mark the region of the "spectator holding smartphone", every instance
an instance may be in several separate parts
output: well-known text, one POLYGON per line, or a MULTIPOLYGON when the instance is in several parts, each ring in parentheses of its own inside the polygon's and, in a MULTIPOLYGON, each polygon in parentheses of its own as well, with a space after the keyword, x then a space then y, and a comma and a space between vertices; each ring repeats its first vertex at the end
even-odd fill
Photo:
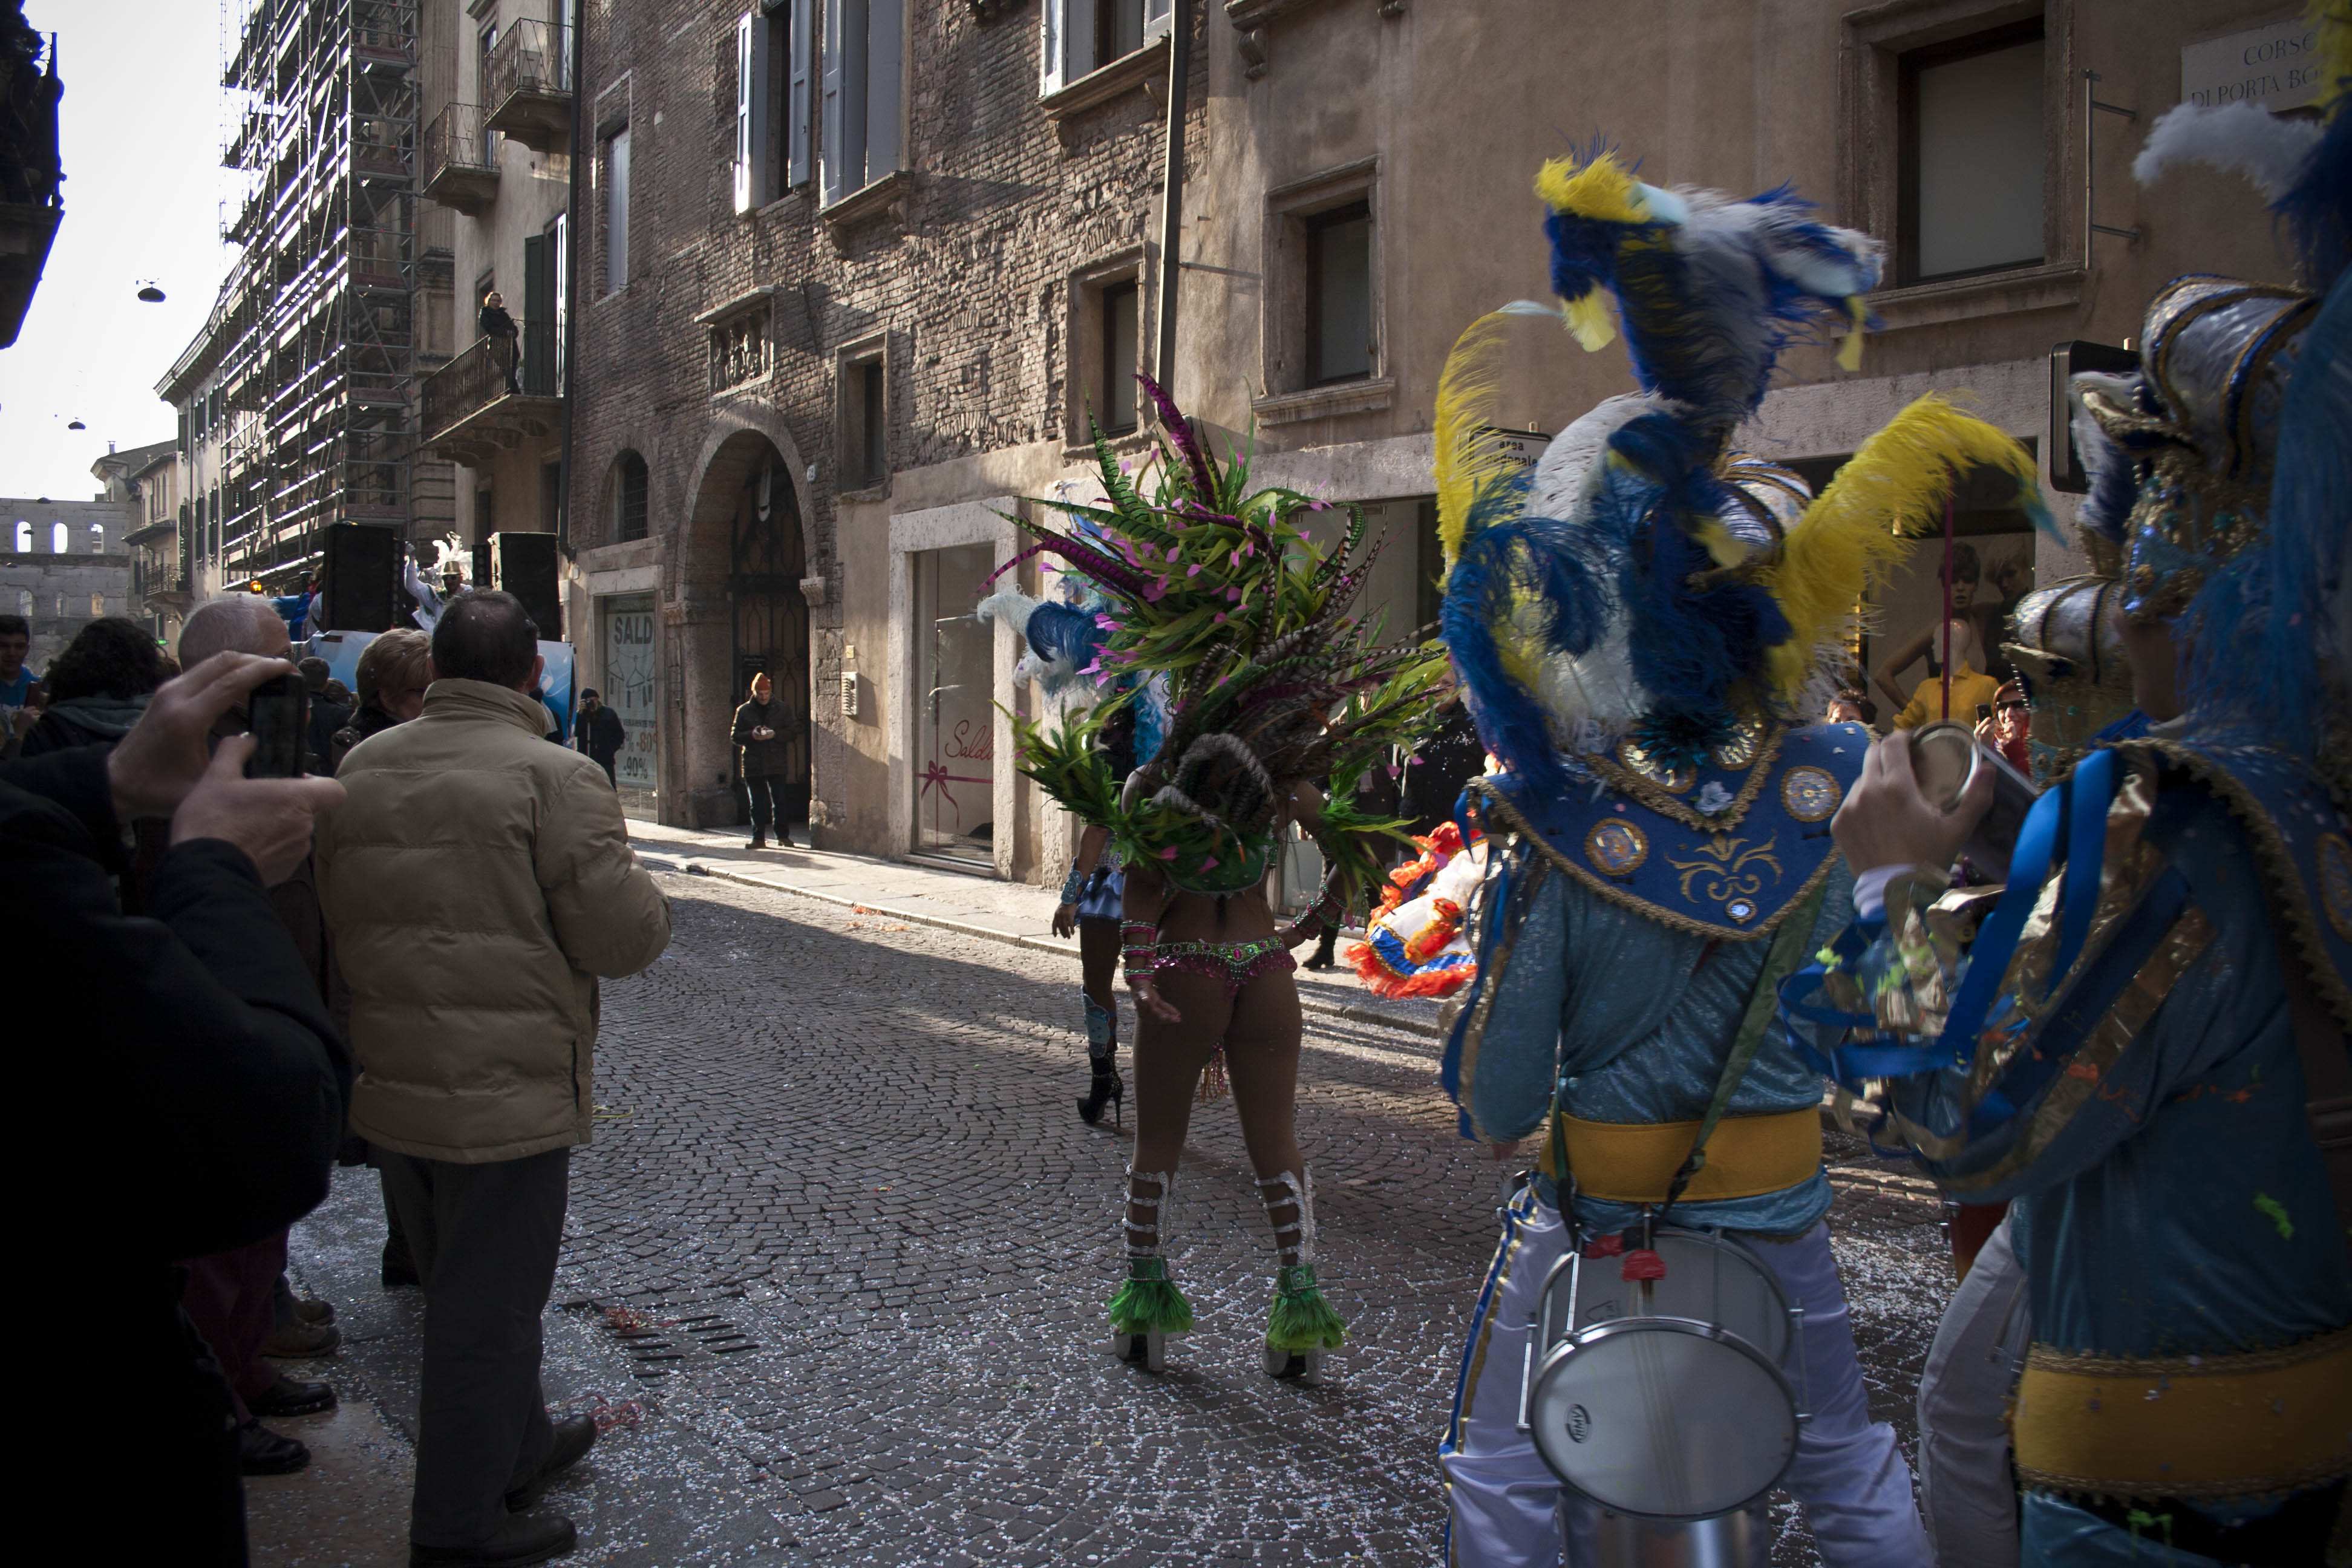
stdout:
POLYGON ((56 1112, 59 1132, 35 1167, 54 1176, 41 1202, 25 1207, 26 1249, 48 1276, 76 1282, 78 1327, 106 1352, 95 1358, 25 1357, 21 1394, 48 1428, 16 1464, 26 1495, 50 1500, 87 1496, 100 1472, 119 1491, 117 1473, 92 1458, 122 1451, 125 1418, 135 1419, 139 1506, 76 1514, 77 1559, 205 1564, 245 1563, 244 1519, 230 1393, 182 1310, 173 1260, 240 1247, 284 1228, 322 1199, 343 1120, 349 1061, 317 990, 265 892, 308 854, 313 818, 343 798, 333 781, 245 779, 246 740, 206 748, 215 721, 283 663, 225 652, 159 689, 138 721, 112 748, 77 748, 0 766, 0 893, 16 918, 15 959, 56 996, 71 998, 74 1035, 103 1053, 36 1049, 19 1053, 26 1103, 56 1112), (170 843, 152 872, 151 917, 123 915, 111 883, 124 823, 167 818, 170 843), (96 1096, 104 1132, 60 1113, 96 1096))

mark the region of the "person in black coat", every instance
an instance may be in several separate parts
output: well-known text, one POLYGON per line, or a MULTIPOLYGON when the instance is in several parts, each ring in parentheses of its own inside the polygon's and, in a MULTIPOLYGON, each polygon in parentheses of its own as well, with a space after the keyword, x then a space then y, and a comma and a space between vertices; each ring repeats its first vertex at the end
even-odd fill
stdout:
POLYGON ((616 758, 626 743, 626 729, 617 714, 604 703, 596 689, 584 689, 581 694, 582 707, 574 721, 574 742, 576 749, 588 755, 603 768, 610 781, 616 783, 616 758))
POLYGON ((26 734, 18 755, 30 758, 76 747, 110 745, 131 728, 165 676, 161 652, 152 635, 136 622, 122 616, 107 616, 89 622, 50 663, 45 684, 47 701, 41 717, 26 734))
POLYGON ((72 1533, 76 1560, 240 1564, 247 1553, 228 1390, 179 1306, 181 1281, 171 1261, 245 1245, 286 1226, 321 1201, 343 1125, 352 1063, 266 889, 307 855, 313 815, 342 798, 332 781, 244 779, 251 742, 239 737, 207 760, 206 731, 236 699, 286 668, 281 660, 221 653, 157 690, 141 720, 110 751, 89 746, 0 765, 0 899, 10 912, 13 972, 36 987, 48 1025, 25 1032, 14 1058, 37 1142, 26 1168, 48 1173, 39 1202, 20 1205, 20 1253, 44 1279, 73 1281, 78 1332, 105 1352, 93 1358, 20 1357, 25 1408, 41 1411, 42 1435, 18 1460, 19 1484, 72 1533), (149 916, 124 916, 109 877, 119 866, 121 823, 168 816, 171 842, 151 877, 149 916), (136 1484, 138 1506, 123 1507, 124 1485, 136 1484))
POLYGON ((751 847, 764 847, 772 823, 782 847, 792 847, 791 825, 805 819, 809 797, 805 757, 805 718, 777 699, 770 677, 762 672, 752 677, 749 700, 736 710, 730 734, 738 751, 738 773, 748 800, 753 832, 751 847))
POLYGON ((502 294, 493 289, 486 294, 478 320, 478 328, 481 337, 490 343, 490 353, 503 374, 508 394, 519 392, 519 330, 516 322, 504 307, 502 294))

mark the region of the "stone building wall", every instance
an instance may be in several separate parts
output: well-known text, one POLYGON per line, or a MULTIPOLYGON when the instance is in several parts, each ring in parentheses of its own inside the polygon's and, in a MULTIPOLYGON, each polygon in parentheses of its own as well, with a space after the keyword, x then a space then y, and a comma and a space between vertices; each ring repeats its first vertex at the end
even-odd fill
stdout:
POLYGON ((25 614, 30 621, 31 638, 26 665, 37 673, 88 622, 100 615, 141 616, 143 607, 131 597, 131 557, 122 540, 141 524, 140 502, 64 502, 0 498, 0 614, 25 614), (66 552, 52 551, 53 529, 61 523, 66 531, 66 552))
MULTIPOLYGON (((578 322, 570 534, 578 550, 569 614, 585 672, 603 667, 593 605, 616 595, 652 593, 659 609, 663 819, 733 821, 724 729, 736 701, 727 582, 734 500, 748 478, 772 462, 800 518, 808 596, 814 758, 820 842, 871 853, 905 851, 914 790, 903 748, 911 689, 906 552, 960 534, 955 524, 917 523, 893 548, 894 518, 1040 494, 1073 468, 1071 353, 1074 299, 1101 268, 1141 267, 1147 344, 1163 119, 1164 46, 1148 51, 1156 66, 1097 106, 1051 120, 1040 103, 1040 7, 1006 7, 984 24, 964 5, 908 5, 904 168, 821 213, 816 179, 746 215, 731 210, 736 23, 741 5, 674 4, 590 8, 582 125, 596 138, 578 322), (843 364, 872 351, 885 358, 889 477, 855 489, 842 473, 843 364), (755 320, 770 366, 745 384, 712 392, 708 313, 730 305, 755 320), (626 279, 605 276, 605 138, 627 124, 633 175, 626 279), (615 463, 625 450, 642 455, 649 470, 648 539, 618 542, 615 463), (845 675, 859 694, 855 717, 842 712, 845 675)), ((1039 857, 1060 853, 1058 833, 1003 766, 994 786, 996 816, 1011 806, 1015 831, 998 834, 998 874, 1034 876, 1039 857)), ((998 536, 994 520, 978 513, 963 531, 998 536)))

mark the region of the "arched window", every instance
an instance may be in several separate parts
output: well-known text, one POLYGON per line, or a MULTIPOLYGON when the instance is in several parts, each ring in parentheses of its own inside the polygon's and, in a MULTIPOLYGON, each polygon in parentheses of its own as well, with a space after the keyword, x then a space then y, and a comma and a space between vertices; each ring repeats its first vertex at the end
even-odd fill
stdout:
POLYGON ((33 529, 29 521, 19 520, 16 522, 13 549, 16 553, 29 553, 32 550, 33 529))
POLYGON ((54 521, 50 532, 50 552, 58 554, 68 553, 69 547, 69 535, 66 524, 61 521, 54 521))
POLYGON ((649 473, 646 460, 633 450, 625 450, 615 461, 614 506, 614 538, 621 542, 644 539, 648 535, 649 473))

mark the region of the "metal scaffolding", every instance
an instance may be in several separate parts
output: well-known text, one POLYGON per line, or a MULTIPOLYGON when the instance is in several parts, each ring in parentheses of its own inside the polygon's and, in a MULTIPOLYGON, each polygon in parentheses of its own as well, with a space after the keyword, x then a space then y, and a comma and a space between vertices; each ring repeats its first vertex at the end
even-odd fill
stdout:
POLYGON ((310 561, 331 523, 368 523, 406 531, 410 521, 417 276, 418 7, 416 0, 250 0, 222 80, 236 103, 223 163, 256 176, 225 237, 245 249, 223 303, 226 333, 219 374, 228 433, 224 446, 221 516, 213 550, 227 580, 292 573, 310 561))

